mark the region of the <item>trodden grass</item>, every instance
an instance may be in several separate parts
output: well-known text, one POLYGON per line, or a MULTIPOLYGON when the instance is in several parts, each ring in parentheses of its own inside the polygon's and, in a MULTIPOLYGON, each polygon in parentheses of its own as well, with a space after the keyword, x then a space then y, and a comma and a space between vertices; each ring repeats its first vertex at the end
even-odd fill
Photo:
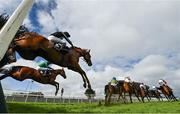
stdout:
POLYGON ((45 103, 28 103, 12 102, 8 102, 7 104, 9 113, 33 113, 31 112, 38 113, 81 113, 79 112, 84 113, 180 113, 180 103, 179 101, 177 102, 151 102, 141 103, 123 104, 113 104, 109 106, 100 105, 99 107, 98 103, 79 103, 65 104, 59 103, 61 104, 45 103))

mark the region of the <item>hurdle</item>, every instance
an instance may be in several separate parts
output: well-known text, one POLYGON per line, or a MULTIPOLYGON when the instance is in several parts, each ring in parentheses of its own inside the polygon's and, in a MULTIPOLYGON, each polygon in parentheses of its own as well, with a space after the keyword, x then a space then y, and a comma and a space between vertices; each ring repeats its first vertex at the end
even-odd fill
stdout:
MULTIPOLYGON (((27 14, 29 9, 31 8, 34 2, 34 0, 23 0, 18 6, 6 23, 0 31, 0 61, 3 58, 9 46, 9 45, 11 42, 17 31, 23 22, 23 21, 27 14)), ((0 113, 7 113, 7 109, 6 104, 4 97, 4 95, 1 83, 0 81, 0 113)))

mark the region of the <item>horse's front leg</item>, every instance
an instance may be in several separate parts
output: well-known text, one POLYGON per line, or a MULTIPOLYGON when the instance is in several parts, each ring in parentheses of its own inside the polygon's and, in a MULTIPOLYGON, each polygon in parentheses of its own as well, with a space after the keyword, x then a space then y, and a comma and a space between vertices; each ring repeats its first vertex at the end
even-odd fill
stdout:
POLYGON ((107 103, 108 93, 106 93, 105 98, 105 105, 107 105, 107 103))
POLYGON ((86 74, 81 68, 79 65, 75 65, 77 66, 73 68, 69 68, 72 70, 77 72, 82 76, 83 82, 84 82, 83 87, 86 88, 86 78, 84 77, 85 75, 83 74, 86 74))
POLYGON ((109 91, 107 101, 109 105, 111 101, 112 91, 109 91))
POLYGON ((91 85, 89 79, 87 77, 86 73, 84 71, 84 77, 85 77, 88 84, 88 88, 91 89, 91 85))
POLYGON ((133 103, 132 101, 132 97, 131 94, 132 96, 131 92, 129 92, 130 102, 133 103))
POLYGON ((56 90, 55 95, 56 96, 59 90, 59 83, 54 81, 54 82, 49 83, 54 86, 55 86, 56 90))
POLYGON ((82 70, 80 66, 79 67, 79 68, 85 78, 87 83, 88 83, 88 88, 91 89, 91 85, 89 79, 87 77, 86 73, 82 70))

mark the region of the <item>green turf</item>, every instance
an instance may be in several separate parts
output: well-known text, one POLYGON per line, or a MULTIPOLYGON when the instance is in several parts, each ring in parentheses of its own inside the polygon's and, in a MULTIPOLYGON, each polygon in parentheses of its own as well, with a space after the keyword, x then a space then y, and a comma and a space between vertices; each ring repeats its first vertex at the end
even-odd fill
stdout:
POLYGON ((87 103, 82 103, 64 104, 55 104, 37 103, 21 103, 13 102, 15 103, 10 102, 8 104, 7 102, 8 109, 10 113, 33 113, 31 112, 40 113, 79 113, 77 112, 90 113, 112 113, 123 112, 123 113, 127 112, 136 113, 180 113, 180 102, 151 102, 141 103, 123 104, 114 104, 109 106, 105 106, 103 105, 99 106, 98 103, 91 103, 93 104, 87 103))

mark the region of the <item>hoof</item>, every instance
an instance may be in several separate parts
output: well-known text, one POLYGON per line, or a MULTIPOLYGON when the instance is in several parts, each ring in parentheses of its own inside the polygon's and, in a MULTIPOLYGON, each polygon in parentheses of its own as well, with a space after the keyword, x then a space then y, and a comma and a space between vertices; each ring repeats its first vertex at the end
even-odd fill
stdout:
POLYGON ((86 89, 85 94, 95 94, 95 91, 91 89, 87 88, 89 89, 86 89))
POLYGON ((86 83, 85 84, 84 82, 83 87, 86 88, 86 83))
POLYGON ((57 93, 56 91, 55 96, 57 96, 58 91, 57 93))

